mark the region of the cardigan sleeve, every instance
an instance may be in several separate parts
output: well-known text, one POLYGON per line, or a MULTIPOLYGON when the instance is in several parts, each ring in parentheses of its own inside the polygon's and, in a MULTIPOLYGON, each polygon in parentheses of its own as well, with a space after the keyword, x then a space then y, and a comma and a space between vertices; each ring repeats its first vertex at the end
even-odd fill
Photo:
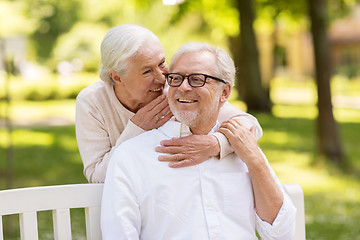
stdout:
POLYGON ((122 133, 117 140, 115 146, 112 146, 109 135, 109 130, 105 124, 105 122, 101 107, 93 103, 87 96, 80 93, 77 98, 76 103, 76 135, 78 146, 84 167, 84 174, 88 181, 92 183, 100 183, 104 182, 107 168, 114 149, 124 141, 138 135, 145 131, 134 124, 129 120, 122 133))
MULTIPOLYGON (((258 141, 261 138, 262 134, 262 129, 256 118, 249 114, 236 108, 228 102, 225 102, 223 106, 221 108, 219 113, 218 120, 221 124, 224 121, 231 119, 235 119, 250 129, 253 126, 257 127, 256 128, 256 137, 258 141)), ((220 147, 220 159, 224 158, 225 157, 229 154, 233 152, 234 152, 229 142, 225 136, 221 133, 217 132, 213 134, 218 140, 220 147)))
POLYGON ((118 139, 115 147, 120 145, 123 142, 140 134, 145 132, 146 131, 135 124, 130 120, 129 120, 124 130, 118 139))
POLYGON ((104 124, 104 120, 98 108, 89 102, 87 98, 82 96, 80 92, 77 98, 76 103, 76 119, 75 123, 76 131, 76 136, 79 150, 84 166, 84 174, 88 181, 93 183, 98 182, 104 182, 107 167, 111 152, 111 146, 108 134, 104 124))

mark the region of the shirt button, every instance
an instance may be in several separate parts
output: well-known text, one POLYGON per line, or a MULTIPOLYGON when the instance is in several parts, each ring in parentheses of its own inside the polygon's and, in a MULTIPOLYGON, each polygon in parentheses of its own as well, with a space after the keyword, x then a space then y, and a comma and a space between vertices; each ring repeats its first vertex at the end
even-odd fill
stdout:
POLYGON ((216 233, 212 233, 211 236, 211 238, 215 239, 217 236, 217 234, 216 233))
POLYGON ((207 201, 206 204, 207 207, 211 207, 212 205, 213 204, 209 201, 207 201))

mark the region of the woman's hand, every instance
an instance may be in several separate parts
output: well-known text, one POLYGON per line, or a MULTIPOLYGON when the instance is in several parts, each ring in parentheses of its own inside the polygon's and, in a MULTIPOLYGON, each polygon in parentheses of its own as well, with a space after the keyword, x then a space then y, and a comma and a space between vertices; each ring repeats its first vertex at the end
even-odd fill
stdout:
POLYGON ((161 95, 152 101, 142 108, 138 110, 138 111, 131 119, 131 121, 139 127, 147 131, 161 126, 169 120, 173 115, 169 108, 168 101, 167 97, 165 95, 161 95))
POLYGON ((220 152, 220 147, 218 141, 216 137, 212 135, 190 135, 185 137, 179 138, 174 138, 170 140, 164 140, 159 144, 163 145, 154 149, 158 152, 172 154, 170 155, 162 155, 158 157, 159 161, 169 162, 169 166, 175 168, 191 166, 199 164, 203 162, 213 156, 218 156, 220 152))
POLYGON ((264 161, 262 155, 258 147, 255 130, 256 132, 255 126, 251 126, 250 130, 243 125, 239 123, 233 119, 229 119, 231 120, 224 121, 221 125, 218 131, 226 136, 234 150, 234 151, 241 160, 248 165, 250 165, 258 160, 264 161))

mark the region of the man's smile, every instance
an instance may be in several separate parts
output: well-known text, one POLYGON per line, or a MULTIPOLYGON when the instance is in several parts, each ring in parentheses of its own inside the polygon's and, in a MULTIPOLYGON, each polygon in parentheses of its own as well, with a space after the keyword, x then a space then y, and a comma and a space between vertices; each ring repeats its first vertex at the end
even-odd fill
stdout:
POLYGON ((194 103, 198 101, 196 100, 186 99, 178 98, 177 101, 181 103, 194 103))

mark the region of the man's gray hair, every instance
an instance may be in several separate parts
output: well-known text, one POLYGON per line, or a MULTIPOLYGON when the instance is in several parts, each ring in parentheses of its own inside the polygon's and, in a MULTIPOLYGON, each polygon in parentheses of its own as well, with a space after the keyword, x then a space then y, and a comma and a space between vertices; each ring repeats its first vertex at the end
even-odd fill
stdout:
POLYGON ((130 24, 125 24, 113 28, 108 31, 105 36, 101 44, 101 59, 102 67, 100 71, 100 77, 103 81, 108 82, 115 84, 114 80, 110 77, 109 72, 112 70, 116 71, 119 75, 125 75, 129 67, 131 59, 135 56, 141 46, 142 46, 143 42, 150 38, 159 41, 158 37, 152 32, 146 28, 138 25, 130 24))
POLYGON ((222 49, 218 48, 214 48, 208 44, 201 42, 188 42, 190 43, 183 44, 174 55, 172 58, 171 63, 169 69, 171 73, 179 58, 185 54, 195 52, 199 52, 206 51, 212 53, 216 58, 217 64, 216 77, 223 79, 224 81, 228 83, 233 87, 234 86, 235 76, 236 71, 234 63, 232 59, 226 51, 222 49))

